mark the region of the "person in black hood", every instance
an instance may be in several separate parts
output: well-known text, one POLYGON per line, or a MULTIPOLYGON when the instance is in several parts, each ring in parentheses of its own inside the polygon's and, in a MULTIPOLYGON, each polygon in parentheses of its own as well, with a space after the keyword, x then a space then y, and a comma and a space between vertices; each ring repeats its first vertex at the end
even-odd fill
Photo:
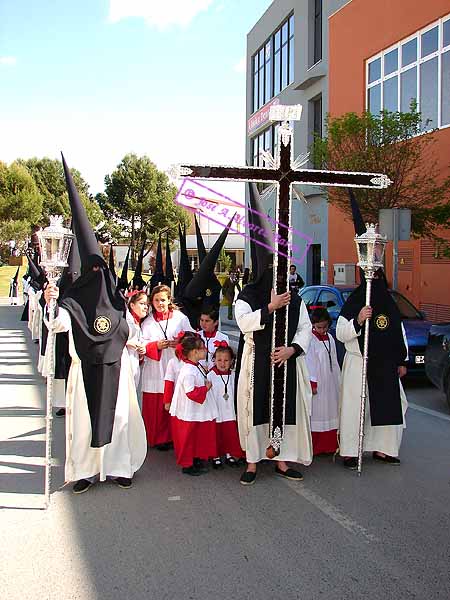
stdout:
MULTIPOLYGON (((94 235, 64 159, 64 168, 72 214, 72 225, 78 244, 81 262, 81 276, 64 292, 53 327, 54 332, 69 331, 72 362, 68 379, 67 406, 71 409, 67 425, 66 481, 76 481, 73 490, 75 494, 85 492, 98 479, 112 478, 123 488, 131 487, 134 472, 140 468, 146 456, 146 442, 144 426, 140 412, 130 363, 126 345, 129 335, 129 327, 125 318, 125 305, 123 296, 116 287, 111 273, 100 252, 94 235)), ((44 292, 46 301, 58 297, 58 289, 53 285, 49 285, 44 292)))

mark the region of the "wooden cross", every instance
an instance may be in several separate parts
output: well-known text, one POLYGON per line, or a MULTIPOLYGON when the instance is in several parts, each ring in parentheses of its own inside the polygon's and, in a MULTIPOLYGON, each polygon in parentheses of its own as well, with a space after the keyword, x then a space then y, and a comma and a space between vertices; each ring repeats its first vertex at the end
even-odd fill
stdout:
MULTIPOLYGON (((303 159, 293 160, 293 129, 289 124, 289 120, 300 120, 302 107, 278 105, 270 108, 270 121, 281 121, 278 131, 279 141, 275 158, 266 152, 262 155, 267 166, 231 166, 181 165, 178 170, 178 176, 186 176, 192 179, 225 180, 272 183, 277 187, 275 246, 274 259, 274 289, 278 295, 288 291, 289 260, 285 248, 290 248, 292 235, 290 201, 293 184, 378 189, 386 188, 393 182, 384 174, 300 169, 303 159), (278 247, 282 245, 284 252, 279 254, 278 247)), ((268 458, 272 458, 279 453, 284 433, 285 393, 287 369, 286 363, 278 367, 272 366, 272 386, 270 420, 270 445, 267 451, 268 458)), ((287 346, 287 309, 281 309, 274 312, 272 347, 287 346)))

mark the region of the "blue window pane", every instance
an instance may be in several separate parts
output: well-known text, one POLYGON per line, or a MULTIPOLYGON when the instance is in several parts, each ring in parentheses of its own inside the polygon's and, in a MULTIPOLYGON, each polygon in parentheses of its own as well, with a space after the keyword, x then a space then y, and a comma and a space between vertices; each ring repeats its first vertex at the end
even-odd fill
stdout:
POLYGON ((274 40, 274 49, 275 51, 279 49, 281 44, 281 31, 279 30, 275 33, 274 40))
POLYGON ((410 111, 411 100, 417 100, 417 68, 416 66, 402 73, 401 74, 401 79, 400 83, 401 91, 400 93, 401 97, 400 107, 400 111, 405 113, 410 111))
POLYGON ((255 74, 257 72, 259 67, 258 64, 258 53, 254 55, 253 60, 253 70, 255 74))
POLYGON ((279 93, 281 89, 281 79, 280 81, 281 73, 281 51, 279 51, 275 54, 274 71, 274 95, 280 94, 279 93))
POLYGON ((264 64, 264 55, 265 51, 263 47, 259 52, 259 68, 261 68, 264 64))
POLYGON ((384 75, 386 76, 392 73, 398 69, 398 51, 399 50, 395 49, 384 55, 384 75))
POLYGON ((255 111, 259 108, 258 105, 258 100, 259 80, 258 73, 255 73, 254 76, 253 98, 253 111, 255 111))
POLYGON ((448 20, 443 23, 443 47, 450 45, 450 20, 448 20))
POLYGON ((371 83, 381 78, 381 58, 379 58, 369 63, 369 79, 368 83, 371 83))
POLYGON ((271 127, 264 132, 264 150, 269 151, 271 151, 272 145, 272 139, 271 132, 272 134, 271 127))
POLYGON ((289 83, 292 83, 294 80, 294 40, 292 37, 289 43, 289 83))
POLYGON ((264 94, 265 90, 264 79, 264 68, 261 68, 259 72, 259 107, 263 106, 264 102, 264 94))
POLYGON ((282 27, 282 43, 283 43, 287 42, 288 38, 288 22, 286 22, 282 27))
POLYGON ((445 52, 447 53, 442 54, 441 64, 442 68, 441 95, 441 126, 450 124, 450 51, 445 52))
POLYGON ((368 90, 368 109, 372 114, 376 116, 380 113, 381 107, 381 84, 377 84, 368 90))
POLYGON ((422 130, 430 130, 436 128, 438 125, 437 115, 438 117, 438 58, 437 57, 425 62, 420 65, 420 110, 422 114, 422 130))
POLYGON ((260 152, 264 147, 264 135, 263 133, 258 136, 258 148, 259 152, 258 159, 259 166, 263 166, 263 160, 261 155, 260 152))
POLYGON ((272 64, 270 59, 267 63, 266 61, 265 70, 265 102, 267 102, 271 99, 272 95, 272 85, 271 66, 272 64))
POLYGON ((424 57, 434 52, 438 49, 438 28, 437 26, 421 35, 421 41, 422 45, 421 48, 421 57, 424 57))
POLYGON ((294 35, 294 15, 292 15, 289 20, 289 37, 293 37, 294 35))
POLYGON ((417 60, 417 38, 415 38, 402 45, 402 67, 409 65, 417 60))
POLYGON ((398 111, 398 75, 383 82, 383 104, 384 109, 389 111, 394 112, 398 111))
POLYGON ((282 47, 282 57, 281 61, 282 67, 282 82, 281 86, 283 90, 288 84, 288 46, 287 44, 282 47))

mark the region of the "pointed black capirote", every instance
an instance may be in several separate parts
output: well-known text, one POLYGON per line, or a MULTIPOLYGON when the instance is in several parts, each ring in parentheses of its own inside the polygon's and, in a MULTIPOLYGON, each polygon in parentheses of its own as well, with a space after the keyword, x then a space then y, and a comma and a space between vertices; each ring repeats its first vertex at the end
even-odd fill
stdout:
POLYGON ((199 262, 199 264, 201 264, 207 253, 204 243, 203 239, 198 222, 195 214, 194 216, 196 235, 197 247, 199 262))
POLYGON ((65 294, 73 283, 77 280, 81 273, 81 262, 76 237, 72 241, 68 259, 68 266, 63 271, 59 284, 60 298, 63 298, 65 294))
POLYGON ((161 235, 159 235, 155 263, 155 269, 150 281, 150 289, 158 285, 166 283, 163 266, 162 253, 162 248, 161 235))
POLYGON ((134 275, 132 281, 133 288, 136 289, 142 290, 146 287, 147 283, 145 281, 142 277, 143 261, 146 243, 145 239, 141 249, 138 258, 134 275))
POLYGON ((165 276, 167 284, 170 285, 170 283, 174 281, 174 275, 171 256, 169 239, 169 235, 167 232, 166 238, 165 269, 165 276))
POLYGON ((267 270, 273 263, 273 249, 274 245, 273 238, 273 233, 260 200, 260 196, 257 187, 255 183, 248 183, 249 188, 249 224, 250 222, 249 230, 250 244, 253 249, 252 260, 256 260, 256 271, 252 264, 253 274, 253 281, 258 281, 264 276, 267 270))
POLYGON ((348 188, 349 195, 353 221, 355 232, 356 235, 360 236, 366 232, 366 227, 363 219, 361 214, 359 206, 353 191, 351 188, 348 188))
POLYGON ((178 278, 176 290, 176 298, 181 298, 186 287, 192 279, 193 276, 190 264, 189 257, 187 253, 186 240, 185 236, 182 231, 180 224, 179 226, 180 254, 180 260, 178 274, 178 278))
POLYGON ((20 268, 20 266, 18 266, 14 277, 13 280, 13 282, 17 284, 18 283, 18 279, 20 268))
POLYGON ((128 275, 129 259, 131 248, 131 246, 129 246, 124 263, 123 264, 121 275, 119 279, 117 284, 118 288, 122 290, 126 290, 128 287, 128 275))
POLYGON ((110 244, 109 263, 109 269, 113 277, 114 282, 117 283, 117 275, 115 271, 114 254, 113 248, 113 244, 110 244))

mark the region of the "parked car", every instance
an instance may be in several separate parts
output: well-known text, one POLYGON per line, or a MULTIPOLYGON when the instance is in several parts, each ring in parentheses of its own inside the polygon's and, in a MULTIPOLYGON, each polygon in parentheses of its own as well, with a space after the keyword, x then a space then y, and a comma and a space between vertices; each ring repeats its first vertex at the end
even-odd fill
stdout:
MULTIPOLYGON (((428 333, 432 325, 430 321, 426 320, 424 313, 415 308, 413 304, 404 296, 397 291, 389 290, 400 311, 407 338, 409 355, 408 366, 408 372, 412 374, 425 374, 425 351, 428 339, 428 333)), ((335 336, 336 323, 343 305, 356 286, 344 286, 318 285, 304 287, 299 292, 309 311, 316 307, 326 307, 333 321, 331 332, 335 336)), ((344 352, 342 344, 338 343, 338 356, 342 361, 344 352)))
POLYGON ((428 343, 425 355, 425 367, 426 373, 431 382, 443 392, 446 396, 447 402, 450 408, 450 323, 445 323, 432 326, 429 332, 428 343))

